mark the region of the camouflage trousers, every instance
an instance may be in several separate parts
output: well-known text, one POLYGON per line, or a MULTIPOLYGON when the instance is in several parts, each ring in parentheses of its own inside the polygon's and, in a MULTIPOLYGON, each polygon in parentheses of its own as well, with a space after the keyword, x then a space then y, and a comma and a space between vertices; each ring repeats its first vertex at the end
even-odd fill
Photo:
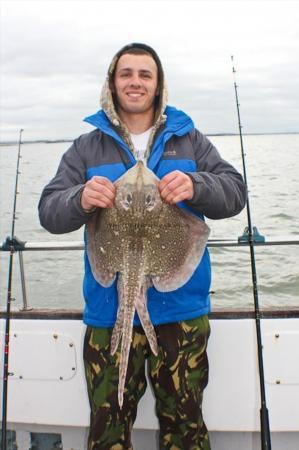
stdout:
POLYGON ((208 362, 206 350, 210 329, 208 317, 203 316, 198 318, 176 323, 155 326, 159 347, 158 357, 152 354, 142 328, 134 327, 122 409, 118 406, 118 371, 119 353, 110 356, 110 340, 112 329, 87 327, 83 352, 87 385, 91 411, 88 450, 132 450, 131 433, 136 416, 138 403, 146 388, 145 363, 147 359, 148 374, 156 400, 156 413, 160 424, 159 445, 160 450, 210 450, 209 435, 202 416, 202 405, 203 391, 208 381, 208 362))

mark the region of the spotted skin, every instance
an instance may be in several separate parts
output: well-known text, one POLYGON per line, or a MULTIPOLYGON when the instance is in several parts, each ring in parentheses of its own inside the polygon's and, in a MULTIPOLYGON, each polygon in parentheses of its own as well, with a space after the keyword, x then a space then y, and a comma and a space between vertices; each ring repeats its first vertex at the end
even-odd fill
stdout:
POLYGON ((87 224, 87 252, 93 275, 100 284, 107 287, 112 284, 119 272, 118 286, 119 308, 111 343, 111 353, 115 354, 121 340, 121 347, 119 373, 119 405, 122 409, 123 398, 134 316, 136 309, 153 353, 157 355, 157 339, 147 310, 146 291, 151 284, 159 291, 165 292, 177 289, 188 281, 199 263, 204 252, 209 233, 209 227, 194 215, 183 210, 175 205, 169 205, 162 200, 157 187, 159 180, 153 172, 146 168, 142 161, 138 161, 136 165, 125 173, 115 184, 116 188, 115 206, 113 208, 99 209, 87 224))

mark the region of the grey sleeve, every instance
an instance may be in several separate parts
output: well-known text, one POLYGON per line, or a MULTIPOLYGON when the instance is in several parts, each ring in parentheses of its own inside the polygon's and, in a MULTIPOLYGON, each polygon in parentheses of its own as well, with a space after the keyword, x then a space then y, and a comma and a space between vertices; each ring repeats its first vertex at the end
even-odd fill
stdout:
POLYGON ((247 194, 245 184, 241 175, 234 167, 224 160, 221 157, 214 145, 203 135, 197 130, 193 130, 191 137, 196 156, 197 168, 197 172, 189 172, 188 174, 192 179, 194 187, 194 195, 192 199, 186 202, 191 208, 204 214, 207 218, 214 219, 219 219, 231 217, 238 214, 245 207, 247 194))
POLYGON ((43 227, 50 232, 56 234, 67 233, 78 229, 87 222, 90 217, 91 213, 85 212, 81 206, 80 199, 82 190, 86 181, 86 168, 82 157, 79 152, 78 146, 79 146, 77 139, 63 156, 55 176, 43 190, 38 206, 40 222, 43 227))

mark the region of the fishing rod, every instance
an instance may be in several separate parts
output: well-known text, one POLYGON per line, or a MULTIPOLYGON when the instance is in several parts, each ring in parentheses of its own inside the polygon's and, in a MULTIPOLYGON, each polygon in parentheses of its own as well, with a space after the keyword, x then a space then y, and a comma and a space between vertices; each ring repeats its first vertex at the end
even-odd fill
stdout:
POLYGON ((9 241, 10 254, 9 259, 8 284, 7 291, 6 317, 5 328, 4 353, 3 378, 2 401, 2 417, 1 450, 6 450, 7 448, 6 442, 7 426, 7 411, 8 389, 9 365, 8 367, 9 359, 9 351, 10 329, 10 310, 12 298, 12 283, 13 261, 13 257, 15 252, 14 243, 14 237, 16 214, 16 209, 18 189, 19 168, 19 164, 21 156, 21 141, 23 129, 20 129, 19 137, 17 161, 14 196, 14 200, 12 218, 11 233, 9 241))
MULTIPOLYGON (((266 403, 265 384, 263 358, 263 351, 260 318, 261 317, 259 305, 258 290, 256 266, 255 261, 254 238, 251 217, 249 199, 249 195, 247 195, 247 203, 246 203, 248 227, 246 231, 249 244, 251 265, 252 280, 254 303, 257 341, 258 361, 259 371, 260 389, 261 401, 260 416, 261 438, 261 450, 271 450, 271 436, 269 422, 269 416, 266 403)), ((246 165, 244 148, 243 144, 242 129, 240 114, 238 94, 235 74, 236 74, 233 61, 233 56, 231 56, 233 77, 234 77, 234 85, 238 119, 239 132, 241 148, 243 171, 245 184, 248 192, 248 188, 246 170, 246 165)))

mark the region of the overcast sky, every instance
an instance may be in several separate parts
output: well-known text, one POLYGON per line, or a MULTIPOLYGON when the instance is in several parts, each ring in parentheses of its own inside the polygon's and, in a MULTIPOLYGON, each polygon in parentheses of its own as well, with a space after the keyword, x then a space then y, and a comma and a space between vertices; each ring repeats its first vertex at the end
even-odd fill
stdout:
POLYGON ((82 119, 99 109, 99 94, 110 60, 119 48, 132 41, 144 42, 153 46, 161 57, 165 70, 170 93, 169 103, 190 114, 198 128, 205 133, 237 132, 237 123, 230 55, 234 55, 238 81, 242 121, 245 132, 266 132, 299 131, 299 1, 157 1, 100 1, 74 1, 70 0, 50 1, 2 1, 0 21, 1 31, 0 55, 1 61, 0 83, 1 105, 1 141, 18 139, 18 128, 25 128, 24 139, 46 139, 73 138, 92 129, 89 125, 83 123, 82 119))

